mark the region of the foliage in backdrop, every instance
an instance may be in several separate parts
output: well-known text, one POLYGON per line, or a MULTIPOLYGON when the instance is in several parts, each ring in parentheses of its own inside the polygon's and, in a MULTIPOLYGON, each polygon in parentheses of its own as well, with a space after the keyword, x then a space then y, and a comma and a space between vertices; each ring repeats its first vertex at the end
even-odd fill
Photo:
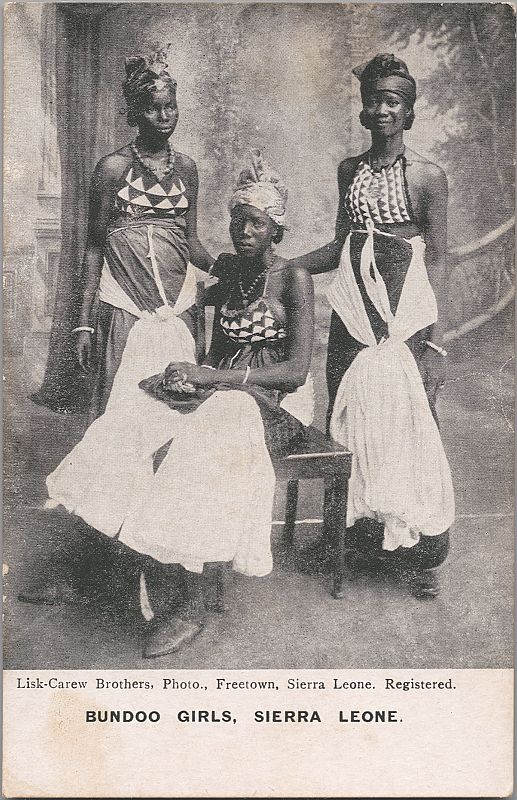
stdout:
MULTIPOLYGON (((318 247, 332 236, 337 202, 336 167, 342 158, 367 148, 369 138, 359 123, 359 87, 350 69, 379 51, 395 51, 408 61, 418 80, 417 122, 408 135, 408 144, 435 159, 447 172, 450 182, 450 241, 459 245, 491 233, 513 214, 513 167, 515 22, 511 6, 499 4, 250 4, 158 3, 86 4, 60 3, 55 5, 57 17, 56 107, 62 170, 62 223, 63 239, 56 306, 46 379, 40 399, 46 403, 50 395, 64 396, 55 403, 69 405, 71 386, 76 397, 84 398, 67 334, 76 315, 81 278, 80 255, 84 242, 87 188, 94 161, 132 138, 123 113, 121 90, 124 57, 140 52, 157 40, 172 42, 171 67, 178 81, 180 121, 173 145, 195 158, 200 174, 199 228, 203 239, 214 254, 229 247, 227 201, 236 175, 251 147, 261 147, 286 179, 290 190, 289 212, 291 229, 280 248, 287 257, 318 247)), ((497 311, 512 289, 513 252, 510 236, 505 235, 451 263, 449 323, 454 329, 497 311)), ((316 332, 323 348, 329 307, 319 302, 316 332)), ((317 280, 320 295, 326 278, 317 280)))

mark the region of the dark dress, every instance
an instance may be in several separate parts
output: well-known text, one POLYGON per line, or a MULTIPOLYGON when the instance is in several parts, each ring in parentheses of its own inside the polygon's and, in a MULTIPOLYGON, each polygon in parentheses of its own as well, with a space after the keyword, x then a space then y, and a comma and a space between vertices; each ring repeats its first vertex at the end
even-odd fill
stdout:
MULTIPOLYGON (((350 221, 350 255, 353 270, 370 324, 377 342, 388 335, 387 326, 368 296, 360 271, 360 258, 365 239, 364 230, 367 218, 373 218, 375 229, 392 235, 374 235, 374 253, 377 268, 385 283, 392 313, 396 311, 412 255, 411 245, 397 234, 398 223, 414 222, 405 174, 405 158, 401 155, 393 165, 382 170, 373 170, 365 159, 360 161, 345 200, 345 209, 350 221), (380 189, 370 202, 365 202, 361 193, 365 181, 369 181, 371 173, 382 174, 378 177, 380 189)), ((347 532, 347 545, 350 550, 374 556, 420 569, 429 569, 439 566, 446 558, 449 547, 449 531, 434 536, 421 536, 419 542, 411 548, 400 547, 393 551, 382 550, 384 525, 371 518, 357 521, 347 532)), ((352 336, 338 314, 333 310, 331 318, 326 369, 329 403, 327 419, 328 432, 336 397, 342 378, 364 345, 352 336)), ((417 363, 426 349, 425 341, 430 337, 430 329, 425 327, 406 342, 417 363)), ((427 397, 436 423, 435 397, 427 397)))
MULTIPOLYGON (((105 267, 123 291, 133 302, 139 311, 154 311, 166 302, 173 307, 182 287, 189 259, 185 215, 189 206, 185 187, 179 175, 174 171, 160 181, 134 160, 121 178, 110 220, 104 252, 105 267), (154 267, 150 255, 150 230, 151 226, 154 267), (158 270, 161 288, 157 283, 154 269, 158 270)), ((96 332, 96 376, 90 418, 94 419, 104 412, 129 333, 137 319, 135 315, 104 300, 101 281, 100 298, 96 332)), ((191 307, 181 317, 195 337, 196 327, 195 308, 191 307)))

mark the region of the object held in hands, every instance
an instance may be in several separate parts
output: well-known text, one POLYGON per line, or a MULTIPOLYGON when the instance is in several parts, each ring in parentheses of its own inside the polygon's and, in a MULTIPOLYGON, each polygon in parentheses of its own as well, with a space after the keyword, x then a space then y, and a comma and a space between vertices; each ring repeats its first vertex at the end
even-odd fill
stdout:
POLYGON ((172 409, 184 412, 188 412, 194 410, 209 396, 213 393, 213 389, 206 390, 194 387, 191 383, 182 380, 176 381, 171 381, 165 378, 165 373, 159 373, 143 380, 139 382, 139 387, 147 393, 156 399, 166 403, 172 409))

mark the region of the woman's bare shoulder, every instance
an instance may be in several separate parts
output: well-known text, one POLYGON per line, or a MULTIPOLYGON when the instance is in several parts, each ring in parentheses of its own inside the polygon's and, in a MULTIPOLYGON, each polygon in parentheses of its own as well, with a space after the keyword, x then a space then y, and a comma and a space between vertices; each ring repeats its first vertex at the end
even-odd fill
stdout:
POLYGON ((220 278, 227 275, 227 274, 235 271, 236 266, 236 258, 235 254, 224 252, 219 254, 210 271, 210 273, 216 277, 220 278))
POLYGON ((188 172, 197 172, 196 162, 189 156, 186 154, 175 150, 175 155, 176 165, 184 170, 188 172))
POLYGON ((313 281, 312 277, 306 268, 295 264, 282 258, 277 258, 271 274, 277 273, 281 275, 284 289, 288 290, 290 294, 295 293, 306 295, 308 290, 312 294, 313 281))
POLYGON ((444 170, 437 164, 413 150, 406 147, 405 153, 406 163, 408 167, 419 174, 423 178, 434 181, 446 181, 446 175, 444 170))
POLYGON ((117 150, 102 157, 98 162, 94 171, 94 178, 101 183, 105 184, 119 179, 124 170, 132 160, 133 155, 129 145, 125 145, 117 150))
POLYGON ((359 155, 347 157, 341 161, 338 167, 338 182, 340 187, 347 186, 351 181, 355 173, 360 162, 362 161, 366 154, 363 153, 359 155))

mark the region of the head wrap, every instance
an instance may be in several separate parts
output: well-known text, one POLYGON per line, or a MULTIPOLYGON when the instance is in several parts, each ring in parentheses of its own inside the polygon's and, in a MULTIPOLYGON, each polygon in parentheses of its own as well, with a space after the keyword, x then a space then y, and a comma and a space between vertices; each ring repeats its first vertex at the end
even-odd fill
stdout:
POLYGON ((126 80, 123 84, 123 93, 127 104, 128 120, 131 124, 135 124, 137 118, 143 111, 149 99, 150 94, 154 91, 167 88, 175 92, 177 84, 176 80, 169 74, 167 61, 168 51, 171 45, 170 43, 162 47, 157 44, 149 55, 137 55, 125 59, 126 80))
POLYGON ((258 149, 252 149, 251 153, 251 166, 240 173, 237 184, 229 204, 230 213, 238 205, 250 205, 264 212, 278 225, 284 227, 285 214, 288 192, 281 179, 275 172, 271 170, 258 149))
POLYGON ((372 92, 386 90, 399 95, 411 109, 416 99, 416 81, 410 74, 406 63, 392 54, 376 54, 373 59, 353 69, 353 73, 360 80, 361 88, 361 96, 364 102, 366 96, 372 92))

